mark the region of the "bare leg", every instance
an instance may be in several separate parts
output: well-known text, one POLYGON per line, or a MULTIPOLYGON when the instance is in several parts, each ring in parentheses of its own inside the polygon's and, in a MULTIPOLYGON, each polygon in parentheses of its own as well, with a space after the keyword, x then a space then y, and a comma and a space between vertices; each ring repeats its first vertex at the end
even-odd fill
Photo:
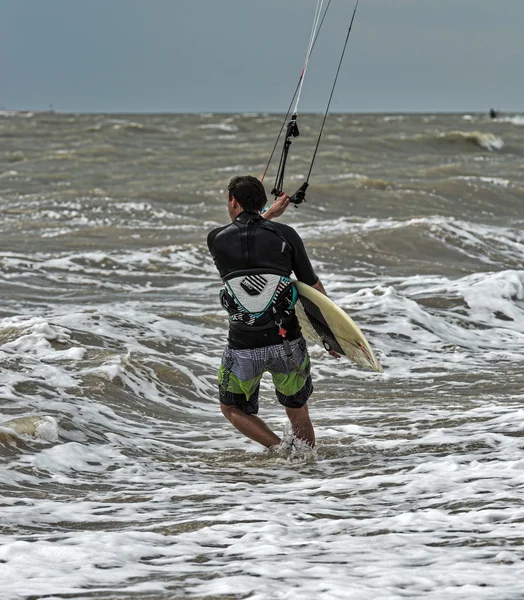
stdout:
POLYGON ((234 406, 228 406, 220 404, 222 412, 235 428, 247 437, 255 441, 268 448, 280 444, 281 440, 267 425, 264 421, 255 415, 248 415, 238 408, 234 406))
POLYGON ((286 408, 286 412, 291 424, 293 434, 298 438, 306 442, 313 447, 315 446, 315 435, 313 426, 309 416, 307 404, 306 404, 300 408, 286 408))

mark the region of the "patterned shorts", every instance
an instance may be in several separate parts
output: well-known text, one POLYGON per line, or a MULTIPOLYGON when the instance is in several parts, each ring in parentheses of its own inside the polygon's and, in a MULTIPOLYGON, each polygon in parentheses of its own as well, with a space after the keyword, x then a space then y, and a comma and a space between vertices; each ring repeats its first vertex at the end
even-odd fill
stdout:
POLYGON ((257 414, 259 407, 259 399, 260 381, 264 372, 269 372, 272 377, 278 401, 287 408, 300 408, 305 404, 313 391, 313 387, 310 372, 310 362, 305 339, 301 337, 290 342, 292 353, 292 361, 286 355, 283 344, 274 345, 261 348, 236 350, 226 347, 218 373, 220 402, 225 405, 241 408, 246 414, 257 414))

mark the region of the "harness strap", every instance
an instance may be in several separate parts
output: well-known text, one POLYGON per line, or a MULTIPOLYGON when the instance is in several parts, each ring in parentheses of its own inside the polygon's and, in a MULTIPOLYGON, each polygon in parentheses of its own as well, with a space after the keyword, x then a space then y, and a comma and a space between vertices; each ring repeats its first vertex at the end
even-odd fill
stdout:
POLYGON ((277 324, 279 334, 281 337, 284 350, 289 368, 297 372, 301 377, 306 378, 307 374, 304 370, 300 368, 293 355, 293 351, 290 343, 287 337, 287 332, 282 326, 282 320, 275 320, 276 326, 277 324))

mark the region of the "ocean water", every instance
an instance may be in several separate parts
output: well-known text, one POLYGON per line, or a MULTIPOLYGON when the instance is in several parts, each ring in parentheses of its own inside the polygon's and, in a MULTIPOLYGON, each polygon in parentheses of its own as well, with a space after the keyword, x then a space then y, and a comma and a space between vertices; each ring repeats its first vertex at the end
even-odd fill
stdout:
MULTIPOLYGON (((315 392, 309 404, 319 443, 315 451, 290 445, 284 412, 275 400, 269 378, 262 381, 261 417, 287 438, 279 452, 269 452, 237 434, 219 412, 215 378, 227 332, 226 317, 218 303, 219 279, 205 245, 208 230, 228 221, 224 189, 234 174, 262 174, 280 124, 280 116, 260 114, 144 115, 79 115, 4 112, 0 114, 0 593, 2 599, 93 598, 238 600, 515 599, 524 598, 524 115, 504 115, 494 121, 483 115, 330 115, 304 205, 290 207, 282 219, 297 229, 330 296, 352 316, 371 342, 385 373, 371 373, 311 345, 315 392), (9 422, 18 418, 18 435, 9 422)), ((292 142, 286 191, 294 192, 307 172, 320 122, 319 115, 300 115, 301 136, 292 142)))

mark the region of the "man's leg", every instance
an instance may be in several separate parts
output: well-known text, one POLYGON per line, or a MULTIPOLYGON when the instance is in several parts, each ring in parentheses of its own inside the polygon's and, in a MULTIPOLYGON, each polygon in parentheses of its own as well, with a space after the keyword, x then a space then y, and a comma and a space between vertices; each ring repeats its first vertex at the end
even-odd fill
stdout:
POLYGON ((290 408, 286 407, 286 412, 292 427, 292 431, 294 436, 306 442, 313 447, 315 444, 315 435, 313 426, 309 416, 308 407, 305 403, 301 408, 290 408))
POLYGON ((268 426, 263 420, 256 416, 258 408, 259 387, 262 373, 254 369, 256 362, 250 354, 256 354, 255 349, 246 356, 246 352, 236 352, 226 347, 219 373, 219 391, 221 411, 234 427, 245 436, 268 448, 279 444, 281 440, 268 426), (244 359, 243 373, 252 377, 244 380, 237 377, 231 370, 236 360, 244 359))
MULTIPOLYGON (((313 386, 310 374, 310 362, 306 343, 303 338, 291 341, 294 362, 296 367, 290 366, 286 356, 286 369, 283 373, 282 361, 276 363, 275 367, 280 369, 271 371, 278 401, 284 406, 292 428, 292 432, 294 436, 304 441, 313 447, 315 443, 315 435, 313 426, 309 416, 307 402, 313 391, 313 386)), ((281 352, 285 352, 282 347, 281 352)))
POLYGON ((268 448, 279 444, 281 440, 267 425, 262 419, 253 414, 249 415, 239 408, 235 406, 229 406, 220 404, 222 412, 235 428, 247 437, 255 441, 268 448))

